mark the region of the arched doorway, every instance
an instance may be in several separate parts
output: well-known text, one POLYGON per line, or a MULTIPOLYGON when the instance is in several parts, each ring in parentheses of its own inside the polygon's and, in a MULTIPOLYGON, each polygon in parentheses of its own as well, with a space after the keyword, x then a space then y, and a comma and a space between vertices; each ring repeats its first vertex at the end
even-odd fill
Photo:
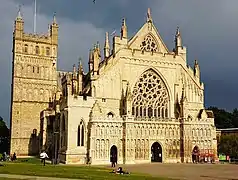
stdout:
POLYGON ((193 148, 192 155, 192 162, 195 163, 199 162, 199 150, 198 146, 196 146, 193 148))
POLYGON ((118 160, 117 153, 117 147, 114 145, 113 145, 110 150, 110 162, 116 162, 117 164, 117 158, 118 160))
POLYGON ((152 144, 151 149, 151 162, 162 162, 162 149, 161 145, 157 142, 156 142, 152 144))

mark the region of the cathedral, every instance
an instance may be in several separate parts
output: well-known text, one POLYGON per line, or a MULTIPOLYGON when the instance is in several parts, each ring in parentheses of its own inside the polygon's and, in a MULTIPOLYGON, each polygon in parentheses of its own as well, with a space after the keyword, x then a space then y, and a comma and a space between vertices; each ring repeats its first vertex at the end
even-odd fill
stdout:
POLYGON ((187 51, 182 42, 182 37, 178 27, 176 31, 174 49, 170 51, 166 46, 154 24, 150 10, 148 9, 146 21, 139 31, 135 33, 133 37, 129 38, 126 20, 122 20, 120 36, 114 35, 112 41, 112 48, 108 34, 106 32, 103 52, 97 42, 89 52, 88 73, 84 71, 81 60, 77 66, 73 66, 72 72, 62 72, 57 70, 58 32, 58 26, 55 16, 47 34, 42 35, 36 34, 28 34, 24 32, 24 21, 20 11, 15 21, 13 40, 12 94, 11 105, 11 153, 15 153, 19 156, 37 155, 44 149, 51 158, 58 162, 69 164, 109 164, 113 156, 119 164, 130 164, 155 162, 170 163, 188 163, 192 161, 192 156, 194 152, 201 154, 212 154, 216 159, 217 149, 216 131, 213 112, 204 108, 204 85, 200 79, 200 68, 197 60, 194 61, 194 68, 189 67, 187 63, 187 51))

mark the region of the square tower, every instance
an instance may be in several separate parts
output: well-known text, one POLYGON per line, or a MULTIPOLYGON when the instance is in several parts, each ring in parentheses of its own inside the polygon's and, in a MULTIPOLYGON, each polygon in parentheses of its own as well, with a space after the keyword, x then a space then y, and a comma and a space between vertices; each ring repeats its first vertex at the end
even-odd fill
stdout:
POLYGON ((18 156, 25 156, 39 154, 39 146, 40 114, 41 110, 47 108, 49 103, 49 99, 56 90, 57 84, 57 77, 56 73, 58 44, 58 26, 56 22, 55 16, 47 34, 43 35, 35 34, 30 34, 24 33, 24 21, 19 10, 15 23, 13 35, 13 48, 12 73, 11 96, 11 110, 10 114, 11 130, 11 139, 10 152, 11 154, 15 152, 18 156))

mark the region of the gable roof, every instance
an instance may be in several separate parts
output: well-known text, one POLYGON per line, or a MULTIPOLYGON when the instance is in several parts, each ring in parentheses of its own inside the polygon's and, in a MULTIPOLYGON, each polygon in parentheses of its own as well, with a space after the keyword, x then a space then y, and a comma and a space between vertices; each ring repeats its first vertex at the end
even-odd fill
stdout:
POLYGON ((155 26, 152 22, 146 22, 133 37, 129 40, 128 44, 129 48, 134 49, 141 49, 140 45, 141 45, 147 35, 150 35, 153 39, 158 47, 158 52, 166 53, 170 52, 169 51, 167 47, 163 41, 158 31, 155 26))
POLYGON ((98 101, 96 100, 94 104, 93 105, 92 109, 91 110, 92 115, 94 116, 98 116, 98 117, 102 115, 102 111, 98 101))

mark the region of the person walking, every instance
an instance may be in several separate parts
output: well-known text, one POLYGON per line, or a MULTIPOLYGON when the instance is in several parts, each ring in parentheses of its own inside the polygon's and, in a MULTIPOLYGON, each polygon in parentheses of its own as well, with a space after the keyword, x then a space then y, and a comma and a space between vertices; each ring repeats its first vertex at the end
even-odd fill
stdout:
POLYGON ((46 152, 44 150, 40 155, 41 163, 43 163, 45 167, 45 160, 47 158, 49 158, 46 152))

